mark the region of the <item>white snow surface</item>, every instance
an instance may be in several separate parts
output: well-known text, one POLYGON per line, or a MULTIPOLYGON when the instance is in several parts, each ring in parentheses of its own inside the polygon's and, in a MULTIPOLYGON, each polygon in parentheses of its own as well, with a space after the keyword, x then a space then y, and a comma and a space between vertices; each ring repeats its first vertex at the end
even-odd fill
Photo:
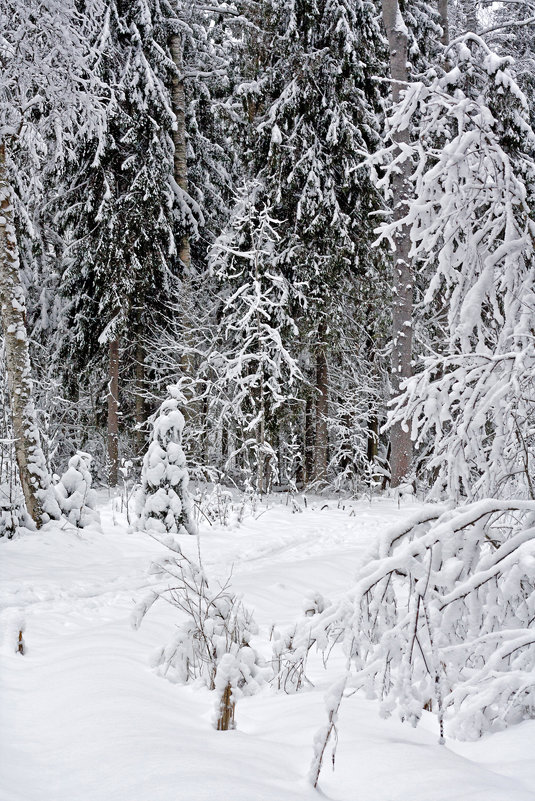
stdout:
MULTIPOLYGON (((318 657, 313 659, 308 673, 315 687, 289 696, 266 686, 258 695, 238 699, 235 731, 217 732, 211 727, 216 694, 197 684, 181 686, 163 679, 150 666, 151 654, 173 637, 175 610, 156 604, 137 631, 129 624, 134 607, 149 587, 147 572, 152 560, 166 553, 161 545, 142 532, 132 532, 114 502, 101 497, 102 530, 49 523, 40 532, 0 541, 0 801, 302 801, 325 797, 338 801, 535 801, 534 720, 475 742, 439 745, 434 717, 428 715, 418 729, 378 717, 378 704, 355 694, 343 700, 339 711, 336 771, 332 772, 329 748, 317 792, 307 782, 316 731, 326 724, 325 696, 344 673, 343 658, 334 658, 325 672, 318 657), (23 628, 25 655, 17 654, 18 631, 23 628)), ((300 515, 292 513, 283 496, 271 496, 267 505, 231 529, 201 524, 200 542, 205 570, 214 579, 225 580, 232 569, 232 590, 240 593, 260 626, 258 641, 268 641, 271 625, 288 626, 302 614, 304 599, 322 595, 334 600, 351 587, 358 566, 376 535, 419 510, 417 503, 380 499, 344 502, 314 498, 300 515)), ((195 558, 198 538, 185 535, 179 538, 185 554, 195 558)))

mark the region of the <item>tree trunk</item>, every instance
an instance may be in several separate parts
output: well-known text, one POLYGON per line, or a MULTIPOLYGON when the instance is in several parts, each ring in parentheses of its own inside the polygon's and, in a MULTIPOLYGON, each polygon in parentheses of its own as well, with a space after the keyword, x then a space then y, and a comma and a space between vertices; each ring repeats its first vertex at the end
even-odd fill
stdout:
MULTIPOLYGON (((176 127, 173 131, 174 155, 174 166, 173 171, 175 180, 180 189, 187 193, 189 188, 188 179, 186 127, 185 119, 186 101, 184 81, 183 45, 181 36, 174 34, 170 39, 170 51, 173 62, 176 68, 176 74, 172 76, 171 85, 171 100, 172 108, 176 118, 176 127)), ((184 273, 182 279, 183 311, 180 317, 185 351, 181 361, 182 372, 186 376, 193 377, 195 368, 194 359, 191 353, 193 342, 191 327, 191 317, 188 316, 189 302, 191 295, 191 254, 189 236, 185 233, 178 244, 178 256, 184 268, 184 273)), ((187 424, 192 420, 194 412, 186 405, 183 411, 187 424)), ((185 386, 184 391, 187 402, 191 404, 193 393, 191 387, 185 386)))
POLYGON ((378 453, 379 420, 376 412, 370 405, 369 410, 368 426, 367 449, 367 461, 371 464, 375 463, 378 453))
POLYGON ((328 410, 328 392, 329 382, 325 336, 325 327, 321 325, 318 332, 318 343, 316 349, 316 387, 317 391, 316 404, 315 447, 315 480, 324 481, 327 475, 328 449, 328 426, 327 422, 328 410))
MULTIPOLYGON (((177 72, 172 78, 171 87, 171 96, 172 106, 176 119, 176 127, 173 131, 174 153, 174 178, 179 187, 186 192, 188 191, 188 176, 186 150, 185 101, 185 92, 183 76, 183 55, 182 40, 179 35, 173 35, 170 40, 170 48, 171 56, 177 72)), ((184 236, 179 245, 179 257, 188 272, 191 265, 191 259, 189 238, 184 236)))
POLYGON ((18 249, 16 235, 12 194, 6 170, 5 144, 0 143, 0 303, 6 360, 6 368, 11 406, 13 433, 15 441, 15 453, 21 485, 28 513, 38 528, 51 517, 59 518, 60 514, 53 497, 49 497, 50 478, 41 446, 33 398, 29 348, 25 322, 25 299, 20 277, 18 249))
MULTIPOLYGON (((412 268, 409 257, 410 243, 408 226, 403 226, 394 236, 392 323, 392 391, 394 396, 399 394, 401 381, 411 376, 412 342, 412 315, 413 301, 412 268)), ((389 43, 393 104, 398 103, 403 88, 408 79, 407 60, 408 33, 396 0, 382 0, 383 20, 389 43)), ((395 487, 402 483, 410 468, 412 456, 412 444, 409 432, 404 430, 398 422, 391 429, 391 485, 395 487)), ((405 216, 407 200, 410 190, 410 163, 406 161, 399 167, 392 184, 394 221, 405 216)), ((409 129, 395 133, 395 140, 400 146, 409 142, 409 129)))
POLYGON ((135 435, 135 448, 137 456, 141 456, 144 452, 145 448, 146 436, 143 427, 146 422, 146 407, 144 394, 145 388, 145 351, 143 345, 140 340, 140 331, 138 328, 135 360, 136 358, 135 373, 135 422, 136 426, 135 435))
POLYGON ((315 409, 314 400, 311 394, 307 394, 305 410, 305 424, 304 445, 305 449, 304 470, 304 478, 305 482, 311 482, 314 477, 314 461, 315 439, 315 419, 314 415, 315 409))
POLYGON ((462 3, 465 21, 465 28, 467 32, 477 33, 478 26, 477 13, 477 9, 478 5, 477 0, 462 0, 462 3))
POLYGON ((119 406, 118 402, 119 380, 119 339, 116 337, 109 342, 109 372, 108 395, 108 474, 109 487, 116 487, 118 480, 119 454, 119 406))
POLYGON ((448 0, 438 0, 438 10, 440 18, 440 22, 442 29, 442 34, 441 41, 444 46, 447 46, 449 43, 449 27, 448 4, 448 0))
POLYGON ((232 695, 232 687, 229 682, 224 689, 220 702, 219 711, 219 716, 216 725, 216 729, 219 731, 225 731, 235 729, 235 702, 232 695))
POLYGON ((257 468, 256 485, 258 493, 261 497, 266 488, 266 482, 265 435, 265 427, 266 421, 264 374, 263 369, 261 369, 260 384, 258 391, 258 401, 260 410, 256 433, 257 447, 257 468))

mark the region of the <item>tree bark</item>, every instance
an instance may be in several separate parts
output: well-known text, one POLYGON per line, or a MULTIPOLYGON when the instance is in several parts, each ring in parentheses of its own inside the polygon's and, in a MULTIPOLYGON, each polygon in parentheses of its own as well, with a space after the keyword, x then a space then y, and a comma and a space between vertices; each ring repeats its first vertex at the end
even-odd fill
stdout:
POLYGON ((329 381, 327 359, 327 352, 325 340, 325 327, 321 325, 318 332, 318 341, 316 349, 316 388, 317 392, 316 401, 315 454, 315 481, 325 481, 327 473, 328 451, 328 426, 327 422, 328 410, 328 397, 329 381))
POLYGON ((304 445, 305 449, 304 468, 304 478, 305 482, 311 482, 314 477, 314 461, 315 439, 315 425, 314 410, 315 412, 314 399, 310 393, 306 396, 305 417, 305 422, 304 445))
POLYGON ((119 406, 118 402, 119 382, 119 339, 116 337, 109 342, 109 367, 108 400, 108 479, 110 487, 116 487, 118 480, 119 454, 119 406))
MULTIPOLYGON (((173 62, 176 68, 176 74, 172 76, 171 89, 171 96, 172 106, 176 119, 176 127, 173 131, 174 153, 174 178, 179 187, 186 192, 188 191, 188 176, 187 163, 186 140, 185 109, 186 105, 183 75, 183 50, 181 36, 174 34, 170 40, 170 51, 173 62)), ((188 236, 184 236, 179 245, 179 257, 188 272, 191 265, 190 245, 188 236)))
MULTIPOLYGON (((408 226, 402 226, 397 232, 394 239, 393 269, 392 332, 392 392, 394 396, 399 394, 401 382, 412 374, 411 362, 412 356, 412 313, 413 303, 412 266, 409 259, 410 243, 408 226)), ((399 101, 401 92, 408 79, 407 59, 408 55, 408 32, 402 17, 397 0, 383 0, 382 5, 384 25, 388 36, 392 85, 392 97, 394 105, 399 101)), ((391 429, 391 485, 395 487, 402 483, 410 468, 412 457, 412 444, 409 431, 404 431, 401 424, 397 423, 391 429)), ((399 168, 392 182, 393 205, 393 220, 399 220, 406 214, 406 205, 410 190, 410 163, 406 161, 399 168)), ((409 142, 409 129, 395 133, 394 140, 401 146, 409 142)))
POLYGON ((15 441, 15 453, 21 485, 28 513, 38 528, 51 517, 60 517, 59 510, 53 498, 47 496, 50 485, 50 479, 41 445, 34 404, 29 349, 25 320, 25 297, 20 278, 19 259, 16 235, 12 191, 7 175, 5 145, 0 142, 0 303, 3 333, 5 344, 6 366, 11 407, 13 433, 15 441))
POLYGON ((140 456, 144 453, 146 437, 143 427, 146 422, 146 407, 144 394, 145 386, 145 350, 140 339, 140 332, 141 326, 139 326, 137 334, 135 376, 135 422, 136 426, 135 435, 135 443, 136 455, 140 456))
MULTIPOLYGON (((172 108, 176 118, 176 127, 173 131, 174 153, 174 178, 179 188, 187 194, 189 189, 187 159, 186 124, 185 120, 186 100, 184 80, 183 43, 180 35, 175 34, 170 37, 170 52, 176 71, 171 80, 171 100, 172 108)), ((193 343, 192 333, 190 328, 191 324, 187 311, 188 301, 191 296, 191 253, 189 236, 185 233, 178 244, 178 256, 184 268, 184 273, 182 279, 182 292, 186 301, 180 316, 185 350, 181 363, 183 375, 191 377, 194 375, 194 359, 191 354, 191 347, 193 343)), ((190 423, 193 413, 187 404, 183 411, 187 423, 190 423)), ((184 393, 189 404, 192 400, 192 388, 185 387, 184 393)))
POLYGON ((442 32, 441 43, 446 47, 449 43, 449 25, 448 4, 448 0, 438 0, 438 10, 440 18, 440 23, 442 28, 442 32))
POLYGON ((235 722, 235 702, 232 695, 232 687, 229 682, 224 689, 220 702, 219 711, 219 716, 216 725, 216 729, 219 731, 225 731, 234 729, 236 725, 235 722))
POLYGON ((374 464, 378 454, 379 419, 376 412, 370 405, 369 410, 368 426, 367 449, 367 460, 370 464, 374 464))
POLYGON ((256 485, 258 494, 262 496, 265 489, 265 455, 264 451, 265 441, 265 405, 263 379, 259 390, 260 396, 260 418, 257 427, 257 470, 256 485))

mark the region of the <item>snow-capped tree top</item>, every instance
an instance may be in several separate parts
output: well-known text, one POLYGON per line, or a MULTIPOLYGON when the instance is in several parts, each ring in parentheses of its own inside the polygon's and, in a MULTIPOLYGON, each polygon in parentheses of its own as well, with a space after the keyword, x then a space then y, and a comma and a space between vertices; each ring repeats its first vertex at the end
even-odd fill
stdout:
POLYGON ((36 0, 27 0, 23 3, 7 0, 0 7, 0 141, 14 137, 23 142, 35 159, 40 159, 46 154, 45 129, 52 131, 55 138, 55 158, 63 158, 71 152, 73 134, 82 130, 98 132, 102 121, 100 95, 104 89, 94 77, 92 70, 94 54, 89 43, 94 41, 94 31, 104 17, 104 3, 99 0, 89 0, 84 5, 84 15, 79 13, 75 0, 51 0, 45 4, 36 0))

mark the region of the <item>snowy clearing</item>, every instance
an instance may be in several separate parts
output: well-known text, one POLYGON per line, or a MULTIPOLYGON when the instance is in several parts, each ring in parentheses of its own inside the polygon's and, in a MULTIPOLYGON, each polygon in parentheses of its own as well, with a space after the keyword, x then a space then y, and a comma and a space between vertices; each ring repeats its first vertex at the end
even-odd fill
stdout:
MULTIPOLYGON (((435 721, 430 714, 416 731, 394 719, 380 720, 376 703, 354 695, 342 701, 335 773, 327 763, 320 778, 320 794, 307 784, 314 732, 325 723, 324 693, 342 671, 342 659, 334 658, 326 671, 313 659, 309 673, 315 688, 288 696, 268 687, 258 695, 240 700, 236 709, 237 731, 217 732, 212 727, 216 696, 200 685, 179 686, 160 677, 150 666, 151 654, 170 638, 176 618, 173 608, 154 607, 136 632, 129 623, 135 605, 148 585, 147 571, 152 559, 162 554, 161 546, 143 533, 130 533, 124 517, 107 500, 101 508, 102 531, 49 525, 39 533, 0 542, 2 646, 0 676, 0 706, 2 713, 0 801, 205 801, 298 801, 325 796, 340 801, 535 801, 535 765, 532 758, 535 720, 472 743, 449 742, 439 747, 435 721), (25 655, 17 654, 17 634, 23 628, 25 655)), ((293 514, 284 497, 273 497, 267 510, 260 509, 235 528, 201 526, 200 540, 204 565, 210 576, 224 581, 232 569, 232 587, 253 611, 260 628, 259 641, 267 642, 272 624, 289 625, 301 614, 304 597, 317 590, 331 600, 348 589, 372 539, 392 523, 416 512, 417 504, 397 504, 391 500, 345 502, 343 509, 336 500, 315 499, 301 514, 293 514)), ((186 554, 196 554, 196 538, 183 536, 180 540, 186 554)))

